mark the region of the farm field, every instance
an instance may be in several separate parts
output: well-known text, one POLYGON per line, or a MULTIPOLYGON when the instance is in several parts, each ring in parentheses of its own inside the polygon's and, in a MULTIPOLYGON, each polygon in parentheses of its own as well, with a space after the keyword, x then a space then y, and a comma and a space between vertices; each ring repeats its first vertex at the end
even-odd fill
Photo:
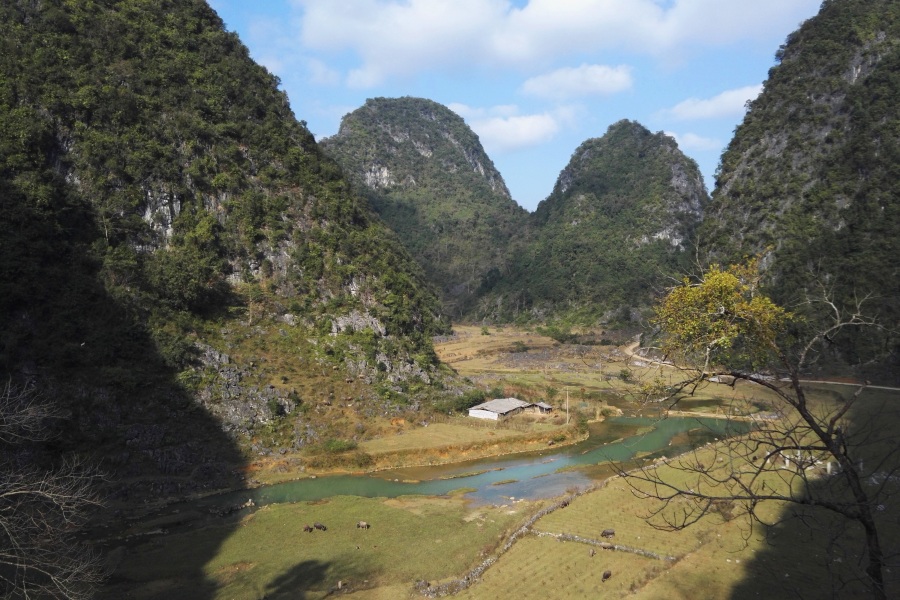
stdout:
MULTIPOLYGON (((457 597, 469 600, 498 600, 514 597, 582 599, 631 597, 647 600, 703 600, 799 597, 808 598, 831 598, 834 590, 821 587, 836 573, 842 598, 866 595, 859 581, 853 580, 847 567, 860 559, 848 549, 862 546, 850 544, 826 554, 827 543, 821 534, 800 524, 793 516, 793 508, 775 501, 762 505, 759 513, 772 527, 754 523, 738 507, 710 512, 692 526, 677 531, 663 530, 660 515, 652 516, 661 505, 659 501, 645 496, 617 477, 600 489, 577 498, 567 507, 553 512, 535 522, 531 532, 483 575, 483 582, 471 587, 457 597), (556 541, 555 536, 564 535, 606 541, 600 534, 606 529, 614 529, 613 544, 658 554, 659 560, 622 551, 604 550, 580 541, 556 541), (613 576, 604 584, 599 576, 608 569, 613 576), (597 549, 592 559, 588 553, 592 547, 597 549)), ((893 539, 898 525, 891 512, 900 509, 900 501, 881 508, 885 536, 893 539)), ((668 481, 687 483, 695 476, 661 465, 658 470, 668 481)), ((887 571, 889 598, 900 592, 900 577, 887 571)), ((691 500, 679 500, 660 514, 677 518, 680 504, 691 500)), ((859 530, 845 529, 844 541, 860 542, 859 530)), ((830 516, 825 510, 813 513, 818 524, 827 523, 830 516)), ((784 484, 770 473, 765 479, 775 489, 784 484)), ((699 460, 711 460, 710 450, 698 451, 699 460)))
POLYGON ((485 573, 484 582, 473 586, 456 596, 460 599, 477 600, 517 598, 539 600, 571 600, 583 598, 617 598, 627 595, 636 579, 661 566, 659 561, 628 553, 599 551, 592 559, 589 555, 589 546, 577 543, 560 543, 553 539, 529 536, 519 542, 495 565, 485 573), (602 574, 607 569, 617 573, 606 582, 602 582, 602 574))
MULTIPOLYGON (((437 584, 459 578, 496 551, 523 522, 549 502, 511 501, 507 505, 476 507, 461 497, 469 480, 460 479, 458 492, 439 497, 408 496, 389 500, 343 496, 321 501, 271 504, 242 519, 217 526, 147 537, 117 552, 121 558, 114 579, 100 598, 245 600, 256 599, 315 599, 337 594, 365 600, 421 597, 413 588, 417 580, 437 584), (325 523, 329 531, 302 532, 304 524, 325 523), (360 519, 373 524, 367 532, 354 526, 360 519)), ((613 477, 603 488, 577 498, 569 505, 542 518, 472 586, 455 596, 460 599, 503 600, 510 598, 586 599, 632 597, 656 600, 779 598, 814 588, 826 576, 823 543, 793 521, 768 530, 738 514, 712 513, 684 531, 662 531, 646 520, 655 502, 635 493, 621 480, 613 477), (598 540, 607 528, 615 528, 613 543, 673 559, 603 549, 576 541, 557 541, 556 536, 569 535, 598 540), (605 570, 612 572, 608 582, 601 581, 605 570)), ((473 328, 480 352, 474 360, 485 369, 460 372, 485 387, 501 385, 507 393, 534 401, 545 398, 548 388, 570 387, 571 418, 595 416, 597 407, 618 408, 627 415, 639 412, 632 395, 638 377, 628 382, 585 366, 583 355, 568 362, 549 362, 546 369, 533 370, 507 365, 509 340, 529 333, 505 330, 506 337, 481 336, 479 328, 473 328)), ((383 420, 380 437, 359 442, 359 450, 374 457, 419 458, 451 446, 483 447, 487 453, 524 444, 529 437, 562 428, 559 409, 556 416, 542 421, 517 417, 505 425, 444 417, 427 425, 383 420)), ((736 390, 724 385, 710 387, 681 406, 685 411, 709 415, 731 406, 746 407, 767 398, 739 385, 736 390), (720 389, 730 396, 715 396, 720 389)), ((603 360, 619 355, 611 369, 666 373, 665 367, 642 367, 621 347, 589 347, 603 360)), ((812 406, 817 407, 851 395, 854 388, 810 384, 812 406)), ((573 467, 597 482, 612 476, 615 468, 608 463, 573 467)), ((587 429, 604 431, 608 442, 640 432, 621 426, 593 423, 587 429)), ((898 400, 896 394, 875 390, 866 393, 867 407, 898 400)), ((538 339, 553 359, 579 351, 538 339)), ((787 514, 783 506, 771 503, 763 513, 773 518, 787 514)), ((687 433, 672 440, 680 448, 687 440, 687 433)), ((835 570, 856 557, 844 556, 845 563, 828 565, 835 570)))
POLYGON ((449 498, 402 497, 388 500, 353 497, 339 497, 311 503, 269 505, 244 518, 225 540, 215 528, 170 535, 128 549, 101 598, 118 598, 185 600, 197 598, 231 600, 322 598, 341 583, 343 592, 366 591, 352 597, 373 598, 395 598, 407 596, 415 579, 447 577, 471 567, 485 553, 490 553, 535 507, 529 502, 501 509, 490 507, 470 508, 458 496, 449 498), (328 531, 303 532, 303 526, 321 522, 328 531), (355 528, 362 519, 372 526, 367 530, 355 528), (194 557, 215 557, 204 563, 194 557))
MULTIPOLYGON (((565 392, 569 390, 570 410, 583 413, 589 418, 596 418, 600 409, 605 406, 617 407, 631 417, 658 412, 657 407, 648 407, 643 411, 634 401, 642 383, 659 378, 668 383, 680 381, 679 372, 669 366, 635 354, 637 344, 635 336, 617 340, 620 345, 592 345, 560 344, 548 337, 532 331, 510 327, 489 329, 490 335, 483 335, 480 326, 454 326, 454 335, 435 344, 437 355, 462 375, 483 386, 504 388, 507 393, 532 401, 542 400, 551 404, 559 411, 565 409, 565 392)), ((773 394, 756 386, 739 383, 734 387, 723 384, 711 385, 679 404, 679 411, 707 416, 730 414, 739 415, 756 412, 775 398, 773 394)))

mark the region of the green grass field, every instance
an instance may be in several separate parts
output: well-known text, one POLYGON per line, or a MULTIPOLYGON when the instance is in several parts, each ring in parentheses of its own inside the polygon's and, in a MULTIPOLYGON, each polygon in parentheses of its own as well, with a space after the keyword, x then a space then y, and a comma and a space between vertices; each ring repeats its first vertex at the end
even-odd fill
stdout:
POLYGON ((224 541, 216 528, 166 536, 128 550, 101 598, 187 600, 196 598, 230 600, 320 598, 341 583, 345 591, 372 589, 403 583, 407 592, 415 580, 445 578, 466 570, 497 545, 523 520, 530 506, 523 503, 514 510, 486 508, 470 510, 464 500, 409 497, 388 500, 338 496, 326 502, 269 505, 243 520, 224 541), (303 533, 303 524, 324 523, 329 530, 303 533), (362 519, 372 525, 369 530, 356 529, 356 523, 362 519), (204 564, 197 564, 197 557, 216 557, 204 564))

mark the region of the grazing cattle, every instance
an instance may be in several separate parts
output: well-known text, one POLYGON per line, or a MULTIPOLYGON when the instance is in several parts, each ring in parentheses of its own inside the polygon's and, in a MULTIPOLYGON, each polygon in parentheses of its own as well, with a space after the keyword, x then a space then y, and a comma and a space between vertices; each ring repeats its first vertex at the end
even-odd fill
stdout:
POLYGON ((560 503, 560 508, 564 508, 569 506, 570 502, 569 500, 565 500, 560 503))
POLYGON ((602 581, 605 582, 609 579, 610 579, 612 574, 610 570, 605 570, 602 576, 602 581))
POLYGON ((610 538, 614 537, 615 533, 614 529, 606 529, 601 533, 601 537, 606 538, 610 538))
POLYGON ((366 530, 371 527, 370 526, 367 522, 363 521, 359 521, 356 525, 357 528, 366 529, 366 530))
POLYGON ((391 425, 394 426, 401 426, 405 424, 406 424, 406 420, 403 418, 392 418, 391 421, 391 425))
POLYGON ((312 532, 314 528, 308 525, 304 525, 303 527, 303 531, 306 532, 312 532))
POLYGON ((322 524, 317 522, 315 523, 314 524, 314 528, 318 530, 324 531, 328 528, 322 524))
POLYGON ((592 548, 590 548, 589 551, 589 556, 592 558, 595 554, 595 550, 592 548))

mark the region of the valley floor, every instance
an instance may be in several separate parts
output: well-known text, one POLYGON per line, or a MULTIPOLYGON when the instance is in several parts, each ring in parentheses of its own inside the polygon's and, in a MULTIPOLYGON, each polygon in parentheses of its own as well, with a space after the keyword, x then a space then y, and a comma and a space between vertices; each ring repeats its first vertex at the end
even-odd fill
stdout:
MULTIPOLYGON (((539 511, 555 504, 552 500, 520 501, 475 506, 463 497, 472 479, 460 479, 458 489, 445 496, 409 496, 391 499, 336 496, 320 501, 273 504, 224 518, 219 526, 190 524, 112 543, 107 553, 117 568, 100 598, 235 600, 312 599, 343 595, 362 600, 417 598, 429 587, 452 582, 492 556, 500 558, 456 597, 472 600, 617 598, 627 596, 649 599, 828 597, 831 591, 816 587, 858 557, 845 554, 839 562, 827 562, 821 540, 793 520, 767 529, 738 513, 714 512, 682 531, 661 531, 651 518, 655 502, 634 491, 605 464, 577 467, 599 486, 537 520, 505 553, 499 553, 510 536, 539 511), (303 526, 319 522, 328 530, 303 532, 303 526), (600 535, 608 527, 616 530, 611 541, 600 535), (617 550, 599 547, 603 542, 616 544, 617 550), (369 522, 371 529, 357 528, 358 521, 369 522)), ((454 338, 438 344, 438 353, 463 375, 485 385, 503 385, 508 393, 527 398, 546 398, 550 387, 558 390, 551 400, 560 414, 565 414, 564 388, 568 385, 570 419, 602 417, 601 410, 654 415, 634 403, 633 389, 646 375, 667 375, 664 366, 632 354, 627 339, 619 346, 570 347, 526 331, 506 330, 482 336, 480 328, 458 327, 454 338), (625 368, 633 373, 630 378, 619 376, 625 368)), ((360 443, 361 449, 376 456, 420 458, 440 449, 482 446, 485 452, 520 443, 528 436, 552 434, 564 426, 558 420, 498 426, 450 419, 424 427, 396 422, 390 426, 395 433, 360 443)), ((748 388, 713 386, 681 407, 685 414, 742 416, 762 410, 769 397, 748 388)), ((818 403, 841 397, 852 388, 817 385, 811 387, 818 403)), ((278 481, 274 462, 255 461, 254 476, 278 481)), ((878 402, 897 402, 896 393, 879 389, 866 398, 878 402)), ((771 502, 764 510, 771 518, 788 515, 786 507, 771 502)), ((445 461, 474 456, 446 453, 445 461)), ((892 592, 900 592, 898 580, 891 579, 892 592)))

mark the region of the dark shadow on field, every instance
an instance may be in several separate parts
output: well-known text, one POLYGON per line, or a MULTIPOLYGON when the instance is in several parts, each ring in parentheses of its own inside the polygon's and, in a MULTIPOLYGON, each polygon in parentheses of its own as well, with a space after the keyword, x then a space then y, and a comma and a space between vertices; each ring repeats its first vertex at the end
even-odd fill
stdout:
POLYGON ((307 596, 306 592, 323 582, 330 565, 316 560, 307 560, 296 565, 273 581, 268 587, 266 597, 275 600, 304 600, 307 596))
MULTIPOLYGON (((234 470, 242 458, 235 444, 176 377, 178 368, 159 350, 166 338, 151 336, 138 281, 122 281, 108 290, 102 280, 104 266, 96 244, 105 238, 86 202, 73 196, 59 175, 45 183, 40 200, 8 174, 0 172, 0 379, 34 387, 39 393, 59 404, 69 415, 56 424, 58 434, 49 442, 31 449, 30 458, 46 468, 73 453, 88 458, 108 474, 107 509, 96 518, 112 519, 110 529, 87 534, 88 539, 108 538, 94 546, 106 554, 123 543, 107 532, 125 529, 146 513, 152 502, 242 485, 234 470)), ((233 528, 220 526, 217 540, 198 550, 191 565, 178 575, 189 580, 206 581, 200 567, 212 557, 233 528)), ((191 597, 198 600, 212 597, 213 583, 199 584, 191 597)), ((192 350, 188 342, 173 340, 185 352, 192 350)), ((125 564, 129 552, 120 550, 115 553, 125 564)))
MULTIPOLYGON (((731 600, 747 600, 763 598, 830 599, 835 598, 850 599, 871 597, 864 570, 868 561, 862 527, 825 509, 812 509, 795 505, 782 510, 779 523, 769 528, 754 526, 753 538, 766 538, 764 549, 756 552, 747 566, 749 575, 732 590, 731 600)), ((873 501, 882 550, 887 561, 884 575, 889 599, 900 597, 900 488, 896 473, 900 463, 897 451, 900 440, 900 394, 867 389, 848 417, 850 435, 862 446, 858 455, 863 461, 867 492, 882 491, 873 501)), ((841 474, 823 475, 809 481, 807 491, 812 497, 835 500, 842 493, 841 474)), ((839 391, 849 396, 855 389, 848 387, 839 391)))

